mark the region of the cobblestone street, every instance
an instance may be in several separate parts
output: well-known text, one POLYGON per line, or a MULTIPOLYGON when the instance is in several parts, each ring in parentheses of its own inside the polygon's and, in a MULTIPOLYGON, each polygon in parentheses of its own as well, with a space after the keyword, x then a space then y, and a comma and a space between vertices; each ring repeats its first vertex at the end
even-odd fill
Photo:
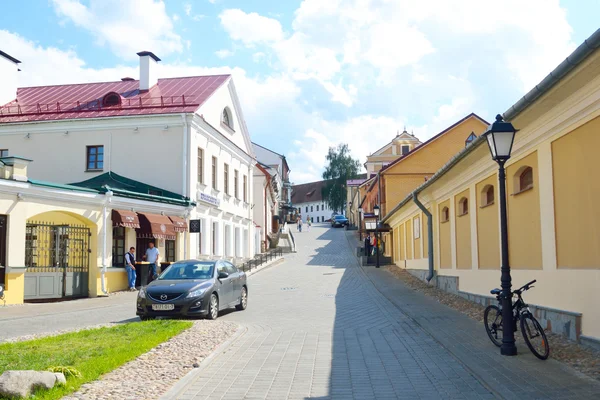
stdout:
POLYGON ((263 271, 250 279, 250 307, 243 313, 233 312, 221 317, 247 326, 247 332, 179 389, 173 396, 179 399, 352 399, 439 398, 473 399, 500 398, 592 398, 600 394, 600 387, 595 382, 578 376, 554 361, 540 362, 522 349, 520 356, 509 360, 501 358, 496 347, 489 343, 482 326, 447 326, 435 307, 442 307, 421 295, 410 293, 396 306, 384 296, 395 288, 387 272, 379 270, 365 273, 358 265, 345 230, 316 225, 310 232, 295 233, 299 253, 289 256, 283 265, 263 271), (411 318, 415 310, 433 324, 441 337, 459 335, 461 329, 465 329, 463 340, 455 341, 459 348, 475 334, 469 329, 477 329, 477 345, 484 346, 486 357, 468 353, 468 347, 456 352, 443 345, 443 340, 427 332, 428 328, 411 318), (381 293, 370 279, 388 281, 388 286, 381 293), (502 391, 496 380, 500 377, 506 379, 511 389, 502 391), (526 377, 529 364, 533 378, 529 386, 526 377), (506 363, 497 370, 487 363, 506 363), (409 306, 411 313, 406 313, 397 307, 409 306), (557 379, 548 377, 548 372, 560 374, 557 379), (510 366, 517 368, 511 376, 510 366), (481 367, 476 373, 470 367, 481 367))

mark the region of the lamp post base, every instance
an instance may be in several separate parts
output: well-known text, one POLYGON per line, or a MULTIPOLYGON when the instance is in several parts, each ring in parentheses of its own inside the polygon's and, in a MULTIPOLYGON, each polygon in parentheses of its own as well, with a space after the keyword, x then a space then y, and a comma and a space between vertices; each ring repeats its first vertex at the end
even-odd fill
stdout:
POLYGON ((508 356, 513 356, 517 355, 517 349, 514 343, 511 345, 505 344, 503 343, 500 350, 501 350, 501 355, 508 356))

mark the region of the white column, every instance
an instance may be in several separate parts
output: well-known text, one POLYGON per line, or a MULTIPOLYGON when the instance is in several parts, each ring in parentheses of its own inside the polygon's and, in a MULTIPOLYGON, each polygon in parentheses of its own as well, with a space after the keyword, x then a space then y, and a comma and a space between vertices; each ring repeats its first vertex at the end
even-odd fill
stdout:
POLYGON ((548 141, 541 144, 538 149, 538 171, 533 171, 538 176, 541 226, 542 264, 544 270, 553 270, 557 269, 556 244, 554 192, 553 183, 552 144, 548 141))

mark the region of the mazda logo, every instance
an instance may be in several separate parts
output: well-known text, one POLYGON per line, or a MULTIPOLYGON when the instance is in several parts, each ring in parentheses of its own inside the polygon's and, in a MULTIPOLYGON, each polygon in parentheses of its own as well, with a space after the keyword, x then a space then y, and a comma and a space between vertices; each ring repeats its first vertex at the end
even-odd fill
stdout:
POLYGON ((160 299, 164 301, 165 300, 167 300, 167 296, 166 294, 162 294, 160 297, 160 299))

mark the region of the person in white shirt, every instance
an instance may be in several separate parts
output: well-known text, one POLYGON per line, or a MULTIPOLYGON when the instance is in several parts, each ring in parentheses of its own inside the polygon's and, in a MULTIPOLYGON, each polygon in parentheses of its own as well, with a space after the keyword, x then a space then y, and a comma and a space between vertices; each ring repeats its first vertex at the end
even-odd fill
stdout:
POLYGON ((129 290, 132 291, 136 290, 135 287, 136 278, 135 257, 135 248, 131 246, 129 252, 125 254, 125 260, 129 286, 129 290))
POLYGON ((150 264, 149 267, 150 277, 151 275, 153 281, 157 276, 157 271, 156 264, 158 260, 160 255, 159 251, 157 247, 155 247, 154 242, 149 242, 149 247, 146 251, 144 258, 150 264))

